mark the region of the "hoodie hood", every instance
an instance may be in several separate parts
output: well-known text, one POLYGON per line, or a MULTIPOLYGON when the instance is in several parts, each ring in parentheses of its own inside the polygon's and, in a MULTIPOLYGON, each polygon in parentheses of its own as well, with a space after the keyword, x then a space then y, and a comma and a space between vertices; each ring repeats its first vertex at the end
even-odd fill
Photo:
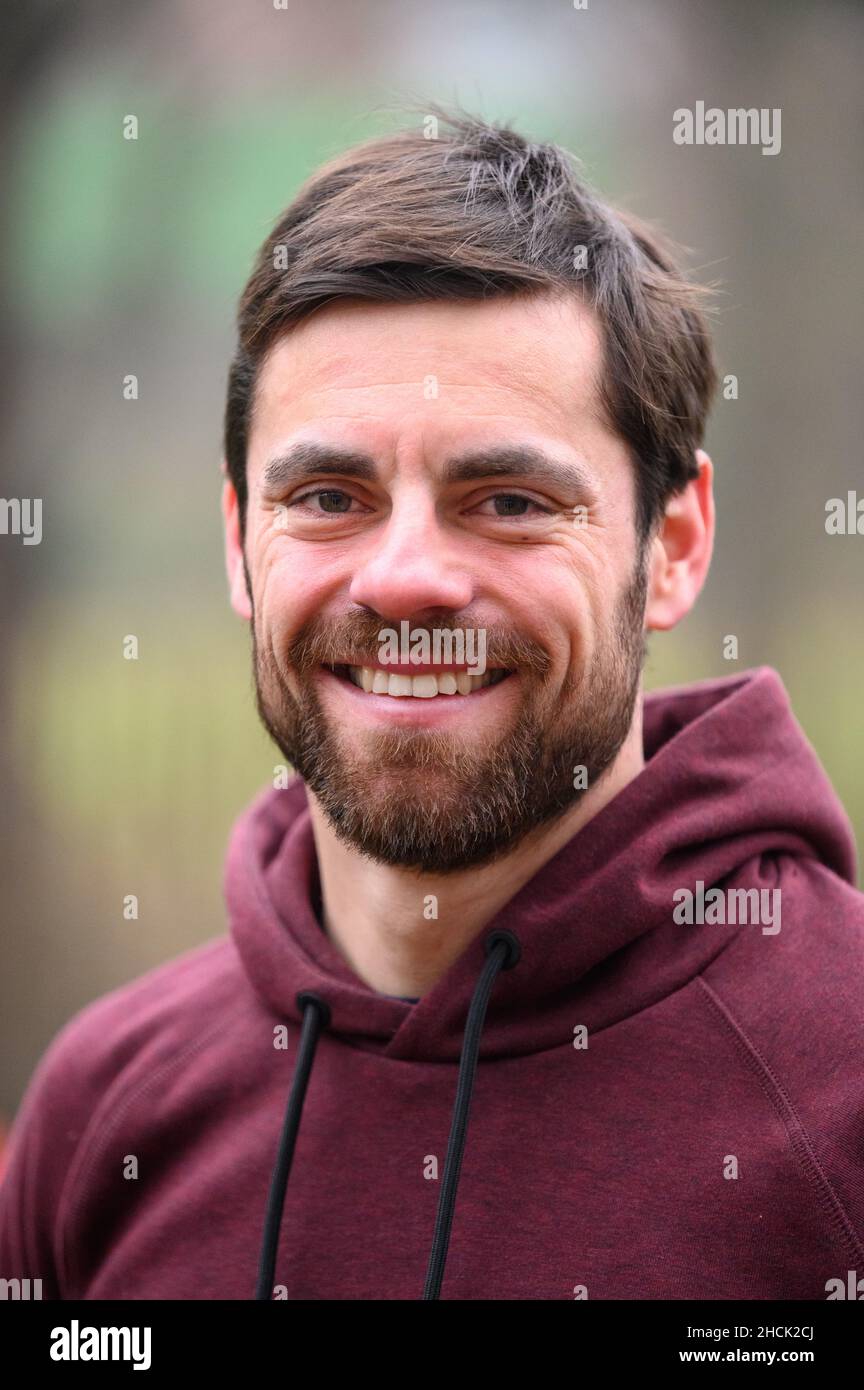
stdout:
POLYGON ((778 880, 777 856, 812 857, 853 885, 856 871, 854 841, 848 819, 792 711, 777 673, 765 666, 738 676, 650 693, 643 702, 645 768, 523 886, 416 1005, 377 993, 358 978, 334 948, 319 923, 320 887, 310 813, 303 781, 261 793, 234 826, 228 853, 225 887, 233 940, 250 983, 270 1013, 282 1020, 302 1020, 297 994, 314 992, 329 1008, 328 1032, 358 1047, 404 1061, 458 1061, 471 999, 483 966, 490 933, 503 929, 516 936, 521 952, 517 965, 501 974, 488 1007, 478 1055, 482 1058, 520 1056, 560 1045, 561 1037, 581 1023, 591 1032, 609 1026, 670 994, 702 971, 742 927, 732 923, 689 934, 672 921, 675 890, 737 884, 770 889, 778 880))

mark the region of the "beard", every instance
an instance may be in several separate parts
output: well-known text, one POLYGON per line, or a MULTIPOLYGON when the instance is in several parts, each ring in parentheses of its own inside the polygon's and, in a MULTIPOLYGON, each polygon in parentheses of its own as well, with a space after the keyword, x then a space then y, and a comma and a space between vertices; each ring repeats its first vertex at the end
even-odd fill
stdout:
MULTIPOLYGON (((364 856, 387 865, 444 875, 488 863, 512 850, 528 834, 560 817, 592 789, 611 767, 631 727, 646 650, 644 619, 648 573, 641 552, 633 575, 620 596, 590 663, 577 675, 570 670, 560 690, 549 686, 550 657, 541 645, 506 628, 486 628, 487 665, 517 670, 523 698, 516 720, 491 740, 420 728, 357 732, 338 728, 324 710, 315 682, 320 666, 344 663, 346 653, 375 652, 384 620, 361 610, 328 621, 312 620, 288 646, 284 667, 270 647, 259 644, 252 619, 253 662, 258 713, 271 738, 317 799, 336 835, 364 856), (297 694, 290 689, 285 670, 293 672, 297 694)), ((457 626, 443 617, 437 629, 457 626)))

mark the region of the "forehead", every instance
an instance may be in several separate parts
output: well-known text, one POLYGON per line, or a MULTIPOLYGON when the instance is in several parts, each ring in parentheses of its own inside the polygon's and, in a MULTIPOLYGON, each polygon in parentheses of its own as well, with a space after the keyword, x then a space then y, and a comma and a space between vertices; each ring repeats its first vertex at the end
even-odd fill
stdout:
POLYGON ((363 423, 382 426, 419 414, 429 426, 454 424, 454 419, 511 417, 538 428, 566 435, 573 427, 606 427, 598 391, 602 370, 602 332, 594 314, 573 296, 547 294, 472 301, 389 304, 344 300, 325 306, 279 339, 269 350, 259 368, 250 436, 250 463, 256 439, 271 441, 310 421, 331 422, 334 427, 363 423))

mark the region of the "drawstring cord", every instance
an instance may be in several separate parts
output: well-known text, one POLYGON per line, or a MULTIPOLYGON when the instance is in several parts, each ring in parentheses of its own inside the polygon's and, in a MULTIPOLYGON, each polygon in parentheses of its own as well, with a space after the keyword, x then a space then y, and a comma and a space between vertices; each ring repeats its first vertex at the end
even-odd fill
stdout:
MULTIPOLYGON (((521 946, 514 933, 502 928, 491 933, 486 942, 486 960, 474 990, 465 1027, 445 1165, 422 1301, 439 1299, 448 1252, 483 1027, 493 985, 500 971, 514 967, 521 957, 521 946)), ((320 1034, 330 1023, 330 1009, 324 1000, 312 992, 301 992, 296 999, 302 1011, 302 1028, 294 1074, 269 1193, 255 1299, 269 1301, 272 1296, 279 1236, 288 1180, 307 1087, 320 1034)))
POLYGON ((486 943, 486 961, 474 991, 465 1028, 447 1152, 422 1301, 438 1300, 440 1292, 448 1250, 467 1132, 469 1114, 482 1031, 488 1004, 494 982, 500 970, 512 968, 519 960, 521 951, 517 938, 508 930, 492 932, 486 943))
POLYGON ((286 1190, 307 1087, 320 1034, 330 1021, 330 1010, 325 1001, 313 993, 303 992, 297 996, 297 1002, 303 1012, 302 1028, 293 1080, 284 1119, 276 1163, 270 1186, 260 1258, 255 1299, 268 1301, 272 1298, 278 1243, 286 1190))

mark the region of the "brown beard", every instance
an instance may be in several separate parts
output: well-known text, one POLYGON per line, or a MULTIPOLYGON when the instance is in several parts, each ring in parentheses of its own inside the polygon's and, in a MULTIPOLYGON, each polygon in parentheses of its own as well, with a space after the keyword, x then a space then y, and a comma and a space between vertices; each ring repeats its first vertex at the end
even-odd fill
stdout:
MULTIPOLYGON (((543 647, 506 629, 486 627, 487 665, 517 668, 525 697, 515 723, 492 745, 433 730, 397 729, 363 735, 363 753, 347 748, 325 714, 314 683, 320 665, 344 662, 347 653, 375 653, 383 620, 361 610, 324 623, 314 620, 290 643, 283 668, 270 648, 259 646, 252 617, 253 660, 259 716, 273 740, 316 797, 336 834, 366 857, 385 864, 445 874, 492 861, 509 851, 530 832, 560 816, 594 787, 614 761, 630 729, 645 655, 644 615, 648 576, 641 553, 633 576, 618 600, 609 626, 588 669, 577 679, 570 673, 558 695, 548 685, 549 658, 543 647), (587 788, 574 788, 574 768, 585 767, 587 788), (284 670, 292 670, 300 694, 298 699, 289 688, 284 670)), ((438 628, 455 627, 450 617, 441 617, 438 628)))

